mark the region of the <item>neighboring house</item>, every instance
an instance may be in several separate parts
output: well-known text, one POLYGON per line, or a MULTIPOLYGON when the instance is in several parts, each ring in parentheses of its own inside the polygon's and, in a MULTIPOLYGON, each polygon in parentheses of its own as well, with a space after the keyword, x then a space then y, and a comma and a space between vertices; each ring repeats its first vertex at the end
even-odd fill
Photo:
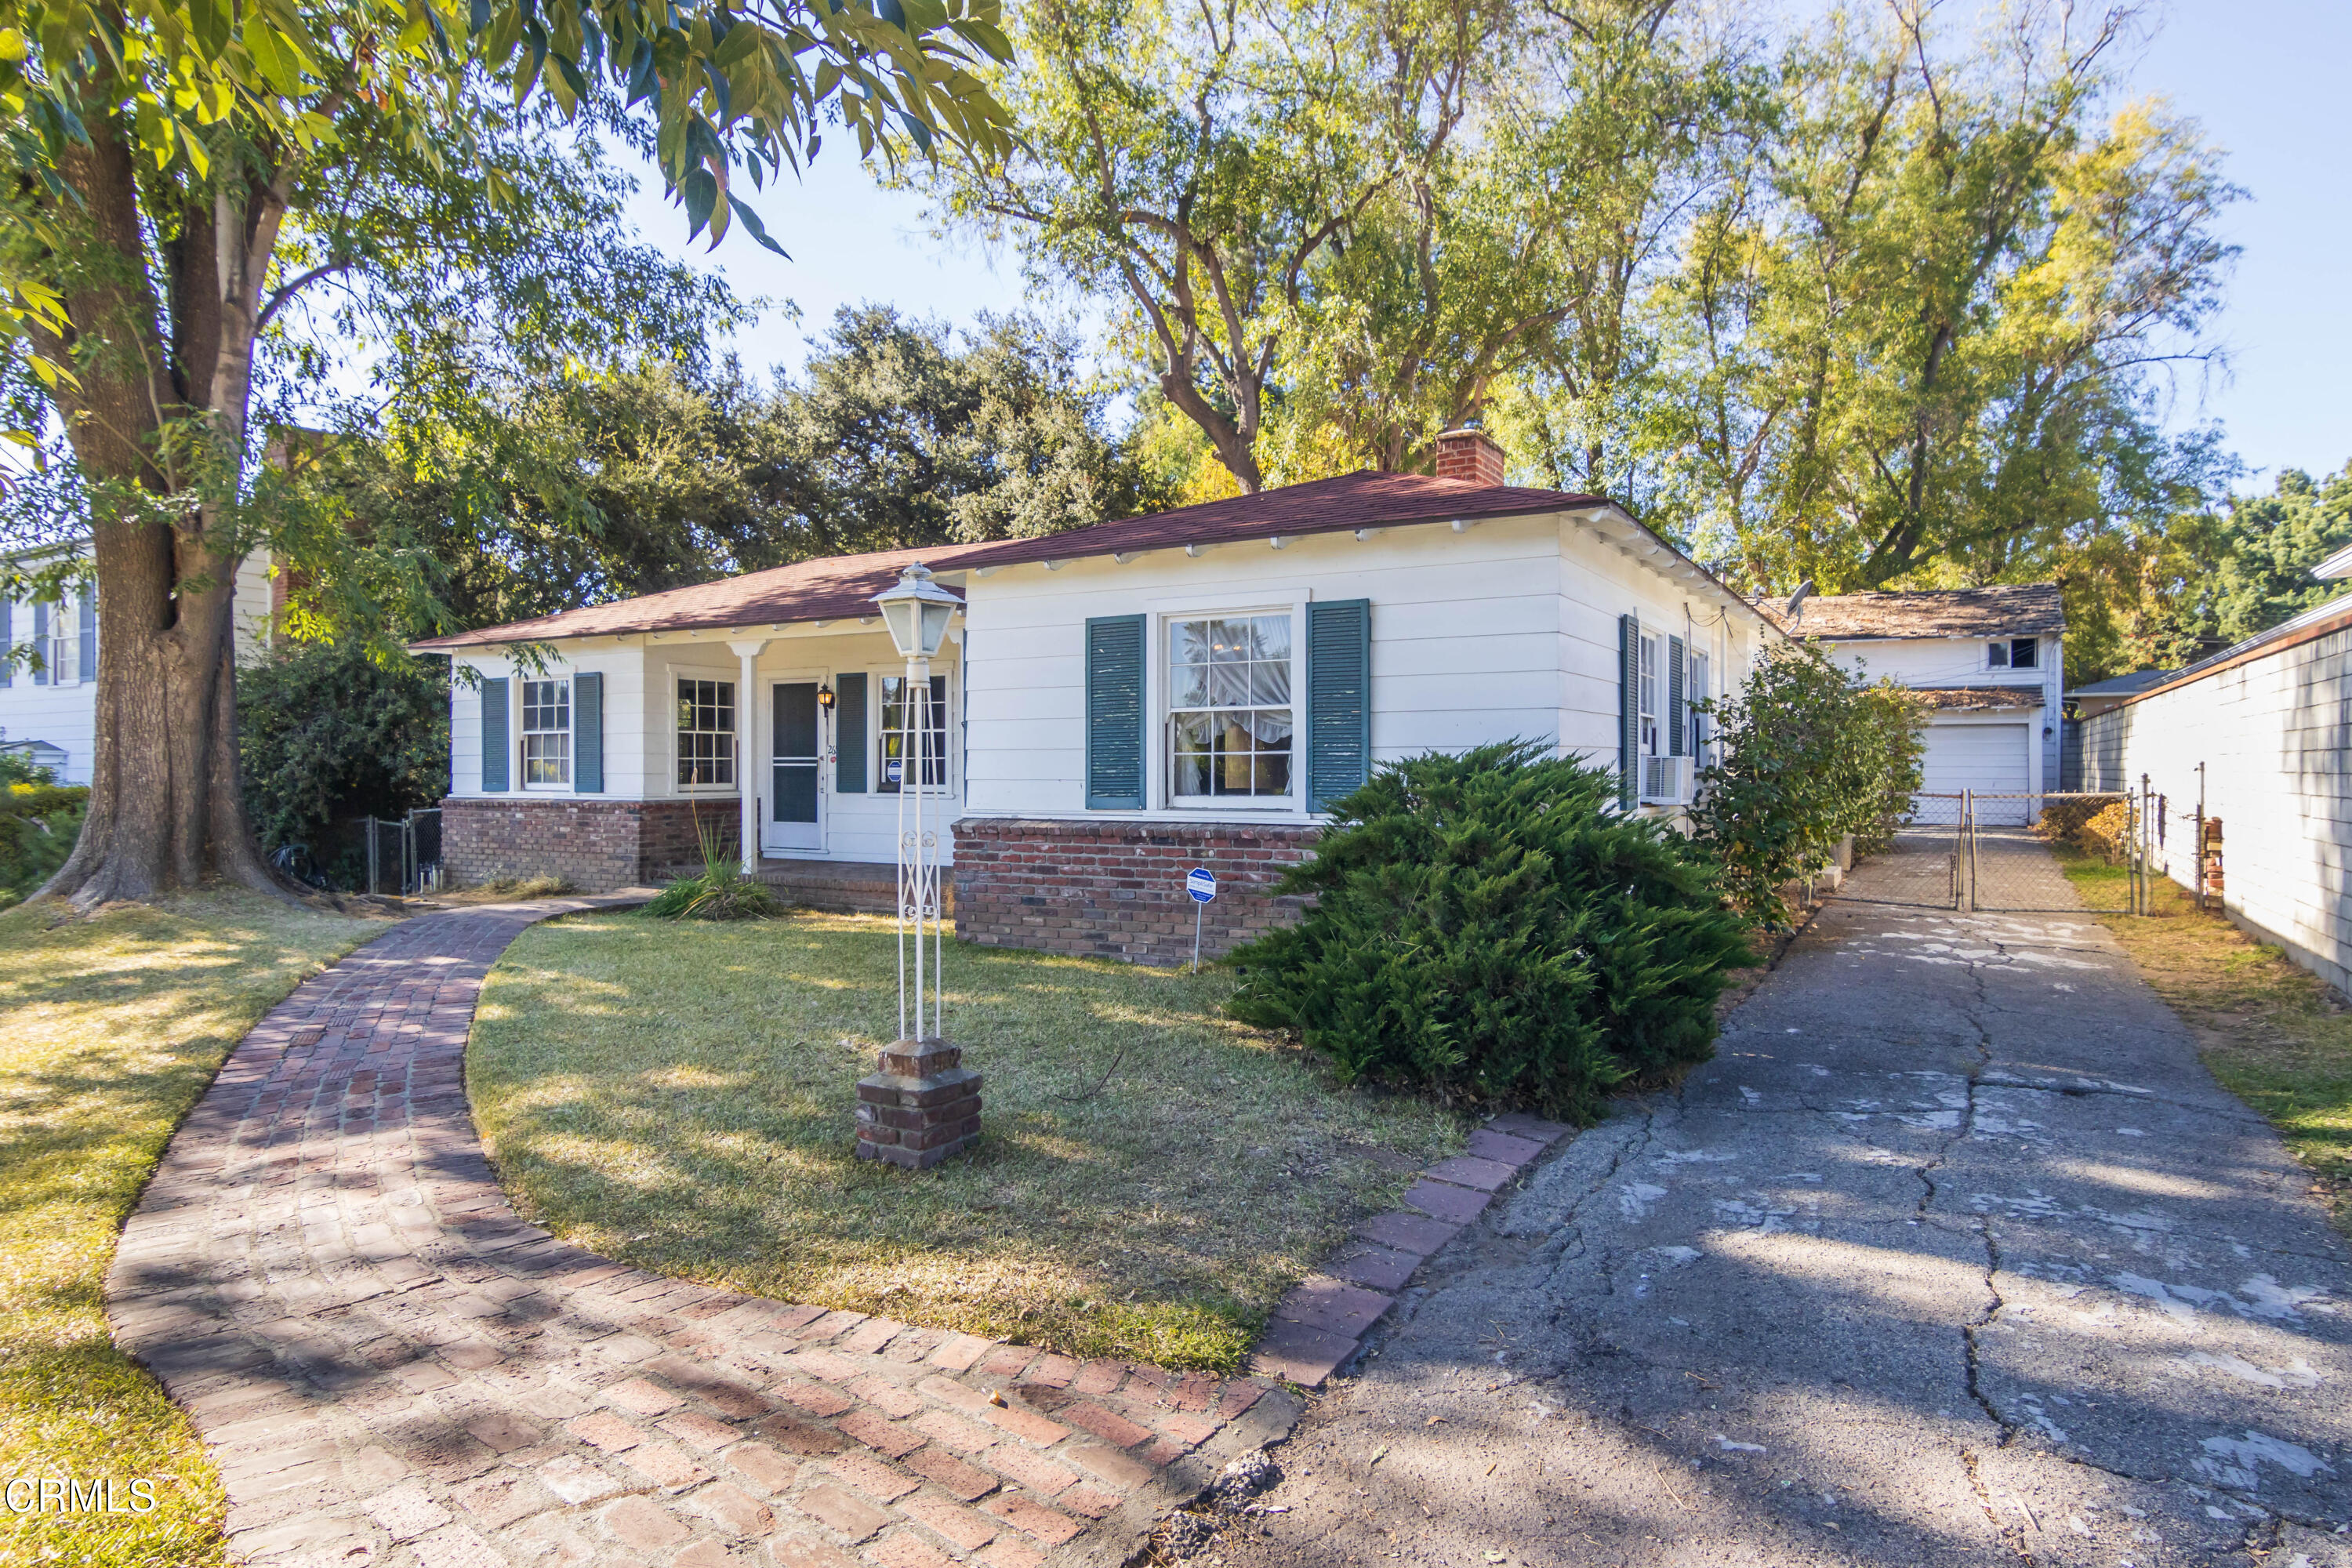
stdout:
MULTIPOLYGON (((2137 791, 2145 779, 2158 804, 2156 864, 2183 886, 2196 885, 2198 810, 2219 821, 2223 908, 2256 939, 2277 945, 2339 989, 2352 989, 2352 595, 2345 595, 2168 676, 2083 721, 2085 786, 2093 790, 2137 791)), ((2323 562, 2314 575, 2332 582, 2352 577, 2352 550, 2323 562)))
POLYGON ((944 758, 929 786, 946 806, 958 931, 976 941, 1169 961, 1189 951, 1193 915, 1180 885, 1186 868, 1207 865, 1222 881, 1207 930, 1213 952, 1279 918, 1264 889, 1305 855, 1329 803, 1364 781, 1373 762, 1514 738, 1542 741, 1613 768, 1623 808, 1672 813, 1688 799, 1701 736, 1689 703, 1741 676, 1773 630, 1759 612, 1605 499, 1504 485, 1501 449, 1466 429, 1441 437, 1440 477, 1361 473, 1031 540, 821 560, 416 645, 453 655, 452 791, 443 816, 446 865, 458 880, 554 872, 589 888, 653 880, 690 858, 698 832, 723 822, 755 842, 762 872, 814 902, 887 909, 902 757, 924 705, 914 701, 870 600, 919 559, 964 602, 933 675, 930 728, 944 758))
POLYGON ((2064 700, 2064 716, 2062 721, 2061 789, 2072 792, 2084 790, 2083 738, 2084 721, 2112 710, 2127 699, 2171 679, 2173 671, 2145 669, 2066 690, 2064 700))
MULTIPOLYGON (((1951 590, 1874 593, 1805 598, 1792 613, 1775 609, 1772 617, 1790 637, 1820 639, 1872 679, 1889 678, 1921 693, 1930 706, 1922 784, 1922 795, 1954 795, 1966 788, 1991 797, 1981 803, 1978 819, 1989 825, 2022 825, 2038 816, 2036 797, 2059 781, 2064 615, 2061 590, 2053 584, 1951 590)), ((1940 815, 1923 802, 1923 816, 1940 815)))
MULTIPOLYGON (((56 605, 0 597, 0 649, 31 649, 37 658, 13 658, 0 664, 0 749, 21 751, 54 771, 60 784, 90 784, 95 735, 98 624, 95 585, 86 579, 56 605)), ((267 554, 257 551, 240 565, 234 591, 236 648, 240 661, 250 661, 267 647, 269 634, 271 580, 267 554)), ((64 552, 86 560, 89 547, 85 541, 19 554, 15 560, 47 562, 64 552)))

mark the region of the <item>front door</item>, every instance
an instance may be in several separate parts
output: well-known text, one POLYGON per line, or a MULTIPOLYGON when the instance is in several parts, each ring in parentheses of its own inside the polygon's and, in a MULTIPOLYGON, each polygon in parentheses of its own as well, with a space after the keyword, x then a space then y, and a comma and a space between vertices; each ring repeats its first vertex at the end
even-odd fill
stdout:
POLYGON ((783 850, 822 850, 824 847, 822 805, 819 714, 816 682, 778 682, 772 688, 772 750, 769 825, 765 837, 769 847, 783 850))

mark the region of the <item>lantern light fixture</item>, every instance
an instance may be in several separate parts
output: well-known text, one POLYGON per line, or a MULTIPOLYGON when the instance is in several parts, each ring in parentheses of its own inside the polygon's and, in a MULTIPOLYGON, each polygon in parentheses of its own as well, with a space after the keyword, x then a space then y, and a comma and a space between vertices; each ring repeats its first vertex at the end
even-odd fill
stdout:
POLYGON ((898 584, 876 595, 873 602, 878 606, 898 653, 905 658, 928 660, 937 656, 961 600, 936 583, 929 569, 918 562, 905 568, 898 584))

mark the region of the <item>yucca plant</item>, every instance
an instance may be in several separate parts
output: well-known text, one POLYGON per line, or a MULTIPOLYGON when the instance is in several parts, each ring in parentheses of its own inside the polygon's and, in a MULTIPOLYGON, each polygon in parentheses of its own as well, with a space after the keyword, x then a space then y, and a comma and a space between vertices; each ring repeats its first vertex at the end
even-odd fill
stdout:
POLYGON ((646 912, 661 918, 724 921, 774 918, 785 910, 766 885, 742 870, 740 861, 726 846, 719 825, 703 821, 697 813, 695 820, 703 868, 698 875, 674 881, 646 906, 646 912))

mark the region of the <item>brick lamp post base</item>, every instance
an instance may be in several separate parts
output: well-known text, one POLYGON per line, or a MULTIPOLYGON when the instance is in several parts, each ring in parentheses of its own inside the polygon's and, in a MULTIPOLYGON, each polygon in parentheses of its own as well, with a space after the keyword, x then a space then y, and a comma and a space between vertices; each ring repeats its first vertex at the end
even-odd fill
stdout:
POLYGON ((927 1169, 966 1149, 978 1141, 982 1075, 961 1066, 961 1048, 939 1038, 898 1041, 877 1053, 877 1072, 858 1081, 856 1153, 861 1158, 884 1160, 908 1169, 927 1169))

